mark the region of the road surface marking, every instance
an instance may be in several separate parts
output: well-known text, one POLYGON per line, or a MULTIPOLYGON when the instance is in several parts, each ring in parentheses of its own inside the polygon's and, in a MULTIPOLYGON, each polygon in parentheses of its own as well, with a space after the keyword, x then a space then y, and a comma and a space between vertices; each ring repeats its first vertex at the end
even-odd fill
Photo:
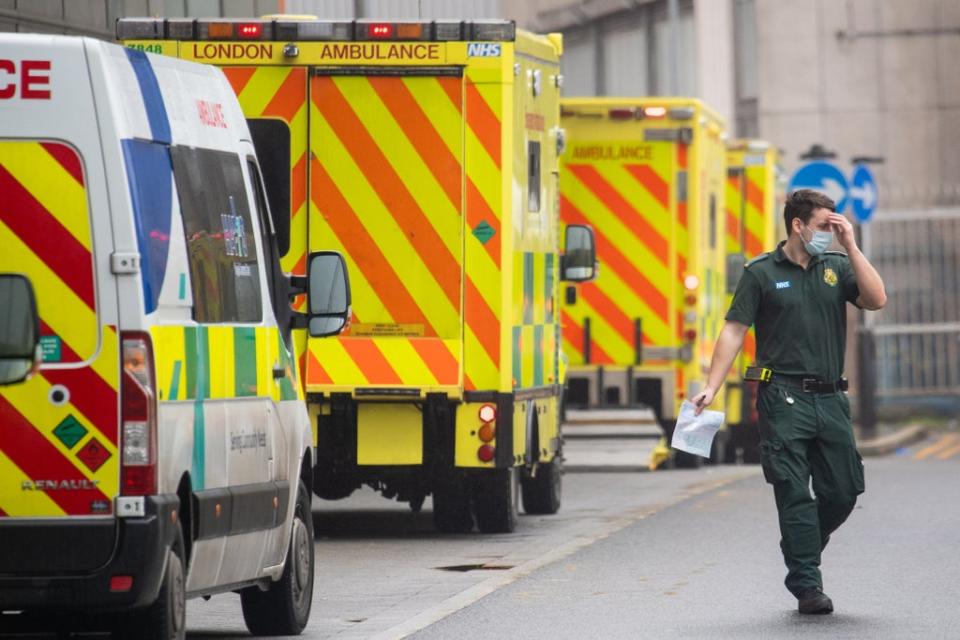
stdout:
POLYGON ((949 449, 957 442, 958 438, 957 434, 949 434, 944 436, 943 436, 936 442, 919 451, 914 455, 914 459, 921 460, 925 459, 933 455, 949 449))
POLYGON ((951 447, 936 454, 936 457, 941 460, 945 460, 951 458, 960 453, 960 444, 956 444, 951 447))

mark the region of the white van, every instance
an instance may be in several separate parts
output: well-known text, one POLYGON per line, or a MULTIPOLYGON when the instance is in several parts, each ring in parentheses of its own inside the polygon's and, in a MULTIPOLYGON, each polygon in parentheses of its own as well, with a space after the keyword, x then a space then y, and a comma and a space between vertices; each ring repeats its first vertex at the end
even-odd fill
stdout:
POLYGON ((310 316, 290 312, 291 286, 281 268, 250 132, 231 88, 221 70, 84 38, 4 34, 0 36, 0 275, 0 361, 0 610, 42 614, 49 611, 106 612, 121 637, 183 638, 185 598, 239 590, 247 627, 257 635, 300 633, 309 617, 314 571, 310 499, 314 448, 290 333, 293 327, 308 327, 313 335, 336 335, 348 321, 350 292, 343 257, 330 251, 310 255, 307 278, 295 283, 308 291, 310 316))

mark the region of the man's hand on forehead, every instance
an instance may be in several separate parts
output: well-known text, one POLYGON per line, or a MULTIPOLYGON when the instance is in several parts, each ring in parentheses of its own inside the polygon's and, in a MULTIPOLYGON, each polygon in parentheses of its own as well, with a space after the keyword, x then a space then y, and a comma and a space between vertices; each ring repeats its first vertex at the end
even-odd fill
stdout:
POLYGON ((841 246, 849 251, 855 246, 855 240, 853 226, 845 216, 835 213, 829 213, 827 221, 835 234, 837 240, 841 246))

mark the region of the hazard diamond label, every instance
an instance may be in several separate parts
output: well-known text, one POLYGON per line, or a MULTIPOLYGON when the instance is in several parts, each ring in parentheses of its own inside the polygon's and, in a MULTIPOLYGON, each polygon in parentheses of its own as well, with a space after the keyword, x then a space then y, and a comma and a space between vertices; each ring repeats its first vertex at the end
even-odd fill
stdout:
POLYGON ((473 234, 482 244, 486 244, 495 234, 494 228, 483 219, 472 231, 473 234))
POLYGON ((78 451, 76 455, 91 471, 95 472, 111 457, 111 453, 94 437, 89 440, 87 444, 78 451))
POLYGON ((69 415, 57 425, 53 431, 54 436, 58 438, 68 449, 72 449, 87 433, 87 429, 72 415, 69 415))

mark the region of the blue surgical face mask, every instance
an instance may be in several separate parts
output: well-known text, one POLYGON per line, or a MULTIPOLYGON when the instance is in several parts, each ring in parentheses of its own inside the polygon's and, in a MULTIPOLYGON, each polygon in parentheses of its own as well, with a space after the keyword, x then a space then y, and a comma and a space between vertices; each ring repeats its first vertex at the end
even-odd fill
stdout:
MULTIPOLYGON (((809 242, 804 239, 804 246, 807 252, 812 256, 817 256, 826 251, 833 241, 833 233, 829 232, 810 229, 812 236, 809 242)), ((801 240, 803 238, 801 233, 801 240)))

